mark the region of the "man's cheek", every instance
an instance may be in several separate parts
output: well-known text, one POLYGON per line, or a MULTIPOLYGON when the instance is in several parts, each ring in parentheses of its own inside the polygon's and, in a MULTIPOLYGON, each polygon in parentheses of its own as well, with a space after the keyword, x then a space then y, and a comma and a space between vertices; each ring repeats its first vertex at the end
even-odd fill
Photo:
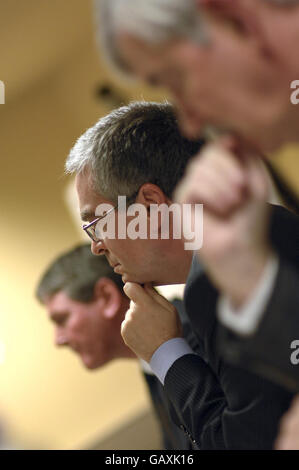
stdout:
POLYGON ((121 240, 114 239, 106 239, 105 242, 105 246, 108 253, 106 253, 107 256, 111 255, 112 257, 117 259, 119 262, 119 255, 120 257, 123 251, 121 240))
POLYGON ((83 321, 79 320, 74 322, 73 322, 69 329, 69 333, 70 337, 77 341, 82 341, 86 335, 85 330, 85 324, 83 321))

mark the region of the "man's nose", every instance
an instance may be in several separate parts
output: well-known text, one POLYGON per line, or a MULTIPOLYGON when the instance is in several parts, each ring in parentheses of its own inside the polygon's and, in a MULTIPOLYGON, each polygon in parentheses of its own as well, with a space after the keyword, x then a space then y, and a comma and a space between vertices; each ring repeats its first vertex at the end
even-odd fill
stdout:
POLYGON ((92 241, 91 248, 92 253, 97 256, 100 256, 105 254, 106 248, 104 242, 105 241, 96 242, 92 241))
POLYGON ((203 127, 203 120, 199 120, 199 117, 192 114, 186 108, 178 107, 178 121, 181 132, 185 137, 191 140, 199 138, 200 132, 203 127))
POLYGON ((202 127, 204 122, 199 122, 199 114, 195 115, 193 109, 191 113, 190 108, 186 102, 185 98, 181 93, 176 90, 172 90, 172 94, 174 98, 176 105, 176 112, 178 116, 178 120, 180 129, 183 135, 184 135, 188 138, 193 139, 198 138, 202 127))
POLYGON ((64 332, 58 329, 57 329, 55 333, 55 345, 58 346, 64 346, 68 344, 68 341, 66 336, 64 332))

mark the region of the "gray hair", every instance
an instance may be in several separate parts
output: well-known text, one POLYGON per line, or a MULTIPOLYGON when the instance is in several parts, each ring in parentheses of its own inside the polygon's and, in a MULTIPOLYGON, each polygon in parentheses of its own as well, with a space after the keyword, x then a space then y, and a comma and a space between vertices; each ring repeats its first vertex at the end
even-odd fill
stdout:
POLYGON ((127 106, 119 108, 100 120, 80 137, 68 156, 65 167, 68 174, 79 174, 88 169, 94 190, 110 201, 116 204, 120 195, 126 196, 130 200, 135 198, 141 186, 146 183, 157 184, 167 196, 171 197, 176 185, 183 175, 188 162, 200 149, 203 144, 203 140, 190 141, 181 135, 173 107, 167 103, 135 102, 127 106))
POLYGON ((151 43, 161 43, 175 37, 191 37, 201 43, 207 41, 206 33, 199 13, 194 0, 94 0, 97 31, 100 45, 107 59, 119 72, 128 74, 126 67, 119 54, 115 42, 115 32, 129 32, 151 43))
POLYGON ((46 269, 38 283, 36 290, 36 297, 42 303, 57 293, 63 291, 73 300, 86 303, 92 300, 94 296, 94 287, 98 280, 103 277, 108 278, 114 282, 122 294, 125 296, 122 289, 124 285, 121 276, 115 273, 108 263, 106 257, 99 257, 95 256, 91 253, 90 244, 82 244, 64 253, 52 262, 46 269))
MULTIPOLYGON (((176 37, 189 37, 194 42, 201 44, 208 44, 209 40, 208 31, 205 27, 205 23, 202 14, 196 5, 195 0, 94 0, 97 35, 101 49, 111 66, 124 76, 129 77, 130 73, 127 69, 126 65, 120 56, 115 42, 116 32, 128 32, 150 43, 161 43, 176 37)), ((291 6, 299 4, 299 0, 264 0, 265 2, 274 4, 278 6, 291 6)))

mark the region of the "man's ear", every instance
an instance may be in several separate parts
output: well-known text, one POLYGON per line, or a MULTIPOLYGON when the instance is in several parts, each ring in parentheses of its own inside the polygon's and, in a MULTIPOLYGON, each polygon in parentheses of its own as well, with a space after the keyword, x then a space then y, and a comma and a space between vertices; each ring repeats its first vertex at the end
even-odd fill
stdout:
POLYGON ((164 193, 157 185, 150 183, 146 183, 140 188, 136 199, 136 203, 143 204, 147 209, 147 210, 149 214, 150 206, 151 204, 155 204, 159 205, 164 203, 169 205, 170 201, 164 193))
POLYGON ((97 282, 94 289, 94 297, 95 301, 99 303, 101 310, 102 315, 107 319, 111 319, 115 317, 119 311, 122 304, 122 295, 116 284, 110 279, 105 277, 101 277, 97 282))

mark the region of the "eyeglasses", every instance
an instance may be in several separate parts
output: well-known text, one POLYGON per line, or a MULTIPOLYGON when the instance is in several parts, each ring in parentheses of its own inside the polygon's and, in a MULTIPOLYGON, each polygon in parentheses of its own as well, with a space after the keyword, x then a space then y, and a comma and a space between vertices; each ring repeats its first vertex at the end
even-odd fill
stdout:
MULTIPOLYGON (((97 236, 96 231, 96 224, 105 217, 117 209, 118 209, 118 205, 117 205, 108 211, 102 216, 98 217, 91 222, 91 223, 83 225, 82 228, 91 239, 93 241, 96 243, 102 242, 103 238, 97 236)), ((127 198, 127 204, 131 204, 135 201, 137 196, 139 192, 140 187, 132 196, 127 198)))
POLYGON ((97 236, 96 233, 96 224, 101 220, 117 209, 118 206, 115 206, 104 214, 103 216, 98 217, 91 222, 91 223, 83 225, 82 227, 85 232, 91 239, 93 241, 96 243, 97 243, 103 240, 102 238, 97 236))

